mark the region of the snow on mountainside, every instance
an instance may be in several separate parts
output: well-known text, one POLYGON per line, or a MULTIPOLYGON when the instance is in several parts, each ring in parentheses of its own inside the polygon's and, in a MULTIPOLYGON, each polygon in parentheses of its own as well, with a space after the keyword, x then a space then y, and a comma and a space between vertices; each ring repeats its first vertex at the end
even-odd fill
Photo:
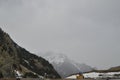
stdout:
POLYGON ((85 64, 75 63, 77 62, 73 61, 70 59, 64 54, 59 54, 50 52, 48 53, 43 54, 43 56, 41 57, 43 57, 51 63, 59 74, 62 76, 60 77, 64 77, 63 78, 68 76, 72 74, 82 72, 90 71, 93 69, 91 67, 85 64))
POLYGON ((53 67, 50 63, 43 58, 32 53, 31 53, 24 48, 20 47, 18 44, 13 41, 9 35, 0 28, 0 78, 15 78, 19 77, 28 78, 38 78, 45 75, 46 74, 48 78, 61 78, 60 76, 53 67))
POLYGON ((82 72, 87 72, 93 70, 93 68, 88 65, 87 65, 83 63, 82 64, 78 63, 74 63, 74 66, 75 64, 77 68, 78 66, 78 69, 82 72))
MULTIPOLYGON (((65 59, 67 59, 67 57, 65 55, 62 54, 55 54, 53 55, 53 54, 52 55, 49 55, 47 56, 46 54, 44 57, 45 57, 46 60, 48 60, 50 63, 61 64, 61 63, 64 63, 65 59)), ((49 54, 48 52, 47 54, 49 54)), ((51 53, 50 54, 51 54, 51 53)))

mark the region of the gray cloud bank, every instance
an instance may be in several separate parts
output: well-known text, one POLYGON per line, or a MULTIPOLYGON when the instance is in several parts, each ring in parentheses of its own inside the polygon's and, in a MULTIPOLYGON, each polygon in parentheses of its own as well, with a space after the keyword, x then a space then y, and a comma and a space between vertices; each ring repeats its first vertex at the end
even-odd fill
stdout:
POLYGON ((57 53, 64 53, 74 60, 81 63, 86 63, 92 66, 95 66, 101 69, 110 67, 120 65, 119 59, 120 53, 120 4, 120 0, 0 0, 0 26, 7 32, 8 32, 15 41, 22 46, 32 52, 38 53, 42 52, 53 51, 57 53))

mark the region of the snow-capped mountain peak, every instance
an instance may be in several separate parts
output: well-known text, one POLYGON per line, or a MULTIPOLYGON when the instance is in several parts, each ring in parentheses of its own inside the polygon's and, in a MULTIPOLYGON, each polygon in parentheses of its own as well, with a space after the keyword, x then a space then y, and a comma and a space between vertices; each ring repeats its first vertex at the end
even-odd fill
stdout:
POLYGON ((45 54, 41 57, 43 57, 47 60, 53 65, 55 69, 61 76, 62 78, 63 76, 63 78, 75 73, 83 72, 92 70, 93 69, 89 66, 84 64, 77 63, 74 61, 70 59, 64 54, 52 53, 50 52, 45 54))
POLYGON ((59 64, 64 63, 64 62, 67 58, 67 56, 63 54, 59 54, 51 53, 46 53, 43 57, 51 63, 59 64), (47 56, 47 54, 48 54, 48 55, 47 56), (49 54, 50 54, 50 55, 49 56, 49 54))

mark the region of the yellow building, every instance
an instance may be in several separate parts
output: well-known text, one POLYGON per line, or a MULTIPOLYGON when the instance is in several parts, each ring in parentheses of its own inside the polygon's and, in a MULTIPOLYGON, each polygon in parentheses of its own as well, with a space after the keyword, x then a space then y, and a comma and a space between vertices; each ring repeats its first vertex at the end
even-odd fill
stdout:
POLYGON ((77 74, 76 77, 76 79, 84 79, 84 76, 81 74, 77 74))
POLYGON ((84 79, 84 78, 83 74, 79 73, 78 74, 74 74, 70 76, 69 76, 65 79, 84 79))

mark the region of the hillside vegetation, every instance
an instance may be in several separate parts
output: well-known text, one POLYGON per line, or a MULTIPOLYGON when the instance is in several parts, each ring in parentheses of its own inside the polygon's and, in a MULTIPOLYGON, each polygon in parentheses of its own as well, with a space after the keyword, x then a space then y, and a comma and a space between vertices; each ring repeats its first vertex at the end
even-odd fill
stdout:
POLYGON ((7 77, 14 78, 15 76, 14 70, 16 70, 20 72, 22 75, 23 73, 23 77, 32 77, 45 76, 45 73, 47 77, 52 78, 60 78, 59 74, 58 74, 50 63, 41 57, 37 56, 36 55, 31 53, 25 49, 16 44, 10 37, 10 36, 1 29, 0 30, 0 73, 3 77, 7 77))

